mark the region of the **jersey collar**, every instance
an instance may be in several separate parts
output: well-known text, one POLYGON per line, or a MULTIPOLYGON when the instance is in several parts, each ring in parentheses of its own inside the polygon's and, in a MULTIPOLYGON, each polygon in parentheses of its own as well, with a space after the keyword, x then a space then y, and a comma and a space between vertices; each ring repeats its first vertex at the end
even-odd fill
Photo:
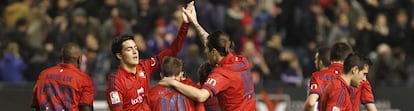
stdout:
POLYGON ((328 69, 331 69, 335 71, 335 73, 340 75, 342 72, 343 68, 343 64, 341 63, 332 63, 329 67, 328 69))

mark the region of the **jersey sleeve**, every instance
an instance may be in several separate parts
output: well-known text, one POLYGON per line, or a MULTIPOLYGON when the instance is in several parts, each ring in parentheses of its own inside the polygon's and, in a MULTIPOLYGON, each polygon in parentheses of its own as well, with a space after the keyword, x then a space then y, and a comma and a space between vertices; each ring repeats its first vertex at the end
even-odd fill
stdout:
POLYGON ((83 106, 83 105, 87 106, 91 106, 91 107, 93 106, 94 94, 95 89, 91 78, 89 77, 84 77, 87 79, 84 79, 81 89, 80 99, 79 106, 83 106))
POLYGON ((204 84, 203 87, 204 89, 208 89, 209 93, 210 93, 210 97, 212 97, 224 90, 228 88, 231 82, 230 79, 227 78, 223 76, 218 74, 219 73, 214 73, 210 75, 209 76, 207 80, 204 84))
POLYGON ((322 94, 322 90, 319 83, 317 79, 317 75, 316 74, 312 74, 311 78, 309 82, 308 95, 312 94, 316 94, 320 95, 322 94))
POLYGON ((197 104, 195 106, 195 110, 198 111, 206 111, 206 110, 205 106, 203 102, 194 103, 197 104))
POLYGON ((362 87, 361 90, 361 103, 364 104, 374 103, 374 97, 371 86, 369 82, 369 80, 368 82, 367 80, 363 82, 361 86, 362 87))
POLYGON ((120 86, 119 81, 116 80, 115 76, 111 74, 108 78, 107 84, 106 97, 107 102, 111 111, 123 111, 123 103, 122 92, 120 86))

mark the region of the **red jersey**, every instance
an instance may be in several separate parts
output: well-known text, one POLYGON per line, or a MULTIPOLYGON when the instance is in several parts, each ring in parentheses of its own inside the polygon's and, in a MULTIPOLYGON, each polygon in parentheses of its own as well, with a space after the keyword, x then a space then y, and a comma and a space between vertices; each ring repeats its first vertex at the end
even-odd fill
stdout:
POLYGON ((364 104, 374 103, 374 98, 371 86, 369 82, 370 81, 365 80, 356 88, 351 88, 355 91, 351 91, 355 93, 351 94, 351 98, 353 103, 353 107, 354 111, 359 111, 360 109, 360 105, 361 103, 364 104))
POLYGON ((352 94, 351 88, 345 81, 341 76, 336 76, 336 78, 335 79, 330 82, 332 83, 327 84, 326 88, 326 92, 322 94, 319 101, 318 106, 319 111, 353 111, 352 106, 353 108, 351 101, 351 96, 350 98, 351 92, 352 94))
POLYGON ((80 109, 77 107, 84 105, 92 107, 93 103, 94 95, 94 88, 92 80, 88 75, 80 71, 78 68, 71 64, 57 64, 59 65, 44 70, 41 72, 35 85, 33 91, 33 97, 31 105, 34 108, 38 108, 43 111, 60 111, 64 110, 77 111, 80 109))
POLYGON ((217 97, 211 97, 207 99, 208 100, 204 102, 204 106, 206 111, 221 111, 219 101, 217 97))
POLYGON ((150 110, 147 104, 147 94, 149 87, 150 78, 153 72, 157 70, 159 64, 165 56, 174 56, 180 51, 187 33, 188 28, 189 24, 187 23, 183 23, 179 31, 176 39, 174 40, 169 48, 164 50, 158 55, 149 59, 140 62, 136 67, 136 74, 130 73, 121 67, 118 68, 117 72, 110 74, 107 81, 107 85, 106 98, 109 106, 112 111, 119 111, 130 110, 134 111, 139 110, 150 110))
POLYGON ((245 57, 239 56, 231 53, 227 55, 219 62, 217 67, 213 69, 212 74, 209 75, 207 80, 203 86, 203 87, 209 91, 211 97, 217 96, 220 102, 220 106, 222 110, 229 111, 241 110, 250 111, 256 111, 255 96, 254 91, 249 62, 245 57))
MULTIPOLYGON (((156 85, 149 91, 148 100, 150 108, 153 111, 200 111, 204 111, 204 107, 202 106, 198 106, 199 104, 179 92, 175 89, 171 87, 162 86, 160 85, 156 85)), ((196 86, 188 77, 186 80, 182 81, 181 82, 189 85, 196 86)))
POLYGON ((328 69, 315 72, 312 74, 311 79, 309 85, 309 94, 317 94, 320 96, 326 89, 326 85, 336 78, 336 76, 340 75, 342 71, 343 67, 343 64, 337 63, 332 63, 329 67, 328 69))

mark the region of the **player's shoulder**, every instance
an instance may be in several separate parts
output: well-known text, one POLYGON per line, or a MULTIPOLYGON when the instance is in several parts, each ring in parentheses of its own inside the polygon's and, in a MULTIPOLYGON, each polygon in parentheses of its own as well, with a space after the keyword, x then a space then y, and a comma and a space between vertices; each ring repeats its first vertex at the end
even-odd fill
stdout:
POLYGON ((39 75, 40 76, 47 74, 53 73, 57 73, 59 70, 58 71, 59 67, 57 66, 54 66, 47 68, 41 71, 39 75))
POLYGON ((150 95, 151 95, 158 94, 154 92, 158 92, 160 90, 164 89, 163 86, 159 85, 157 85, 153 86, 151 89, 150 87, 149 94, 150 95))
POLYGON ((141 67, 150 65, 148 66, 155 66, 160 63, 159 62, 159 61, 157 56, 154 56, 149 58, 141 60, 140 61, 136 67, 141 67))

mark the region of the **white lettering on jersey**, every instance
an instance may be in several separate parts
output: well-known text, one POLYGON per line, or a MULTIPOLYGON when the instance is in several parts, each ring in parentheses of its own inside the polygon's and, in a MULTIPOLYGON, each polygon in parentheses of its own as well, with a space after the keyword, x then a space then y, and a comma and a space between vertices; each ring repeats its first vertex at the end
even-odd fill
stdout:
POLYGON ((120 103, 121 101, 119 95, 117 91, 111 91, 110 94, 111 103, 114 104, 120 103))
POLYGON ((216 80, 211 78, 208 78, 206 82, 206 83, 211 85, 214 86, 216 85, 216 80))
POLYGON ((311 84, 310 89, 317 89, 318 88, 317 84, 311 84))
POLYGON ((339 108, 335 106, 334 105, 332 111, 340 111, 340 108, 339 108))
POLYGON ((142 87, 138 89, 137 90, 138 97, 134 99, 131 99, 131 104, 133 105, 138 103, 142 103, 143 102, 143 98, 142 94, 144 94, 144 88, 142 87))

